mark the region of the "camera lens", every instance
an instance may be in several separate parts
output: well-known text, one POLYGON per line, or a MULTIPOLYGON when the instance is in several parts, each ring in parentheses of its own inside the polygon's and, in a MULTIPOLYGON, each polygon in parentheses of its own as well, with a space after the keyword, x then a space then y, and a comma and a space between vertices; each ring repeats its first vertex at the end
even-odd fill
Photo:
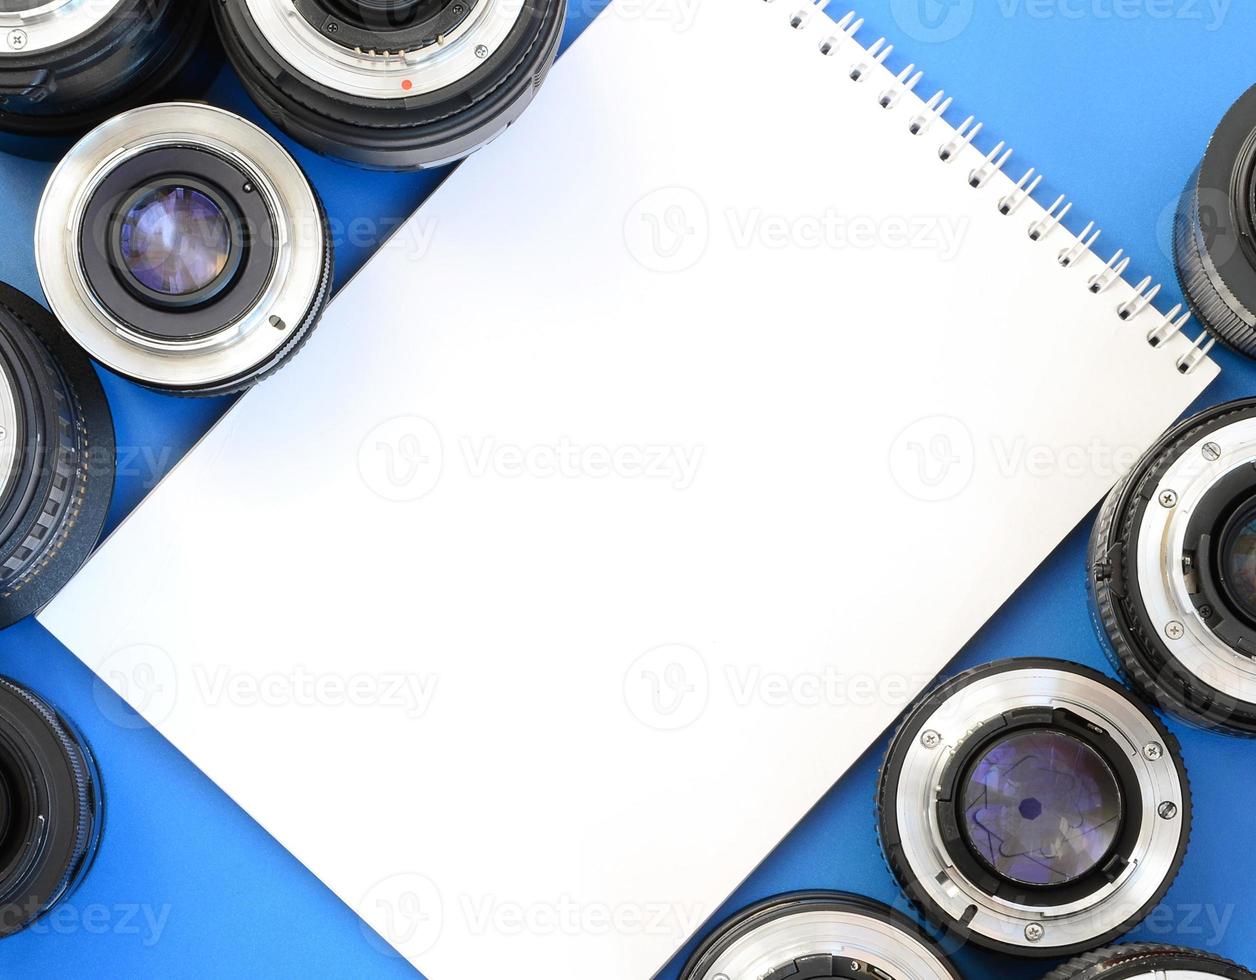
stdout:
POLYGON ((695 952, 679 976, 683 980, 737 980, 751 977, 761 980, 957 980, 959 975, 936 946, 913 922, 876 901, 839 892, 819 891, 783 895, 750 907, 718 927, 695 952))
POLYGON ((1256 355, 1256 180, 1256 89, 1252 88, 1228 111, 1209 144, 1202 162, 1189 180, 1174 220, 1174 254, 1179 281, 1195 315, 1220 341, 1245 354, 1256 355))
POLYGON ((31 136, 53 136, 85 131, 117 111, 169 91, 172 84, 192 83, 186 68, 197 53, 209 20, 208 3, 183 0, 3 0, 0 4, 0 130, 31 136))
POLYGON ((1114 771, 1097 749, 1071 734, 1047 728, 1031 728, 997 740, 977 753, 963 781, 963 828, 969 848, 990 871, 1010 881, 1035 886, 1065 884, 1079 880, 1100 866, 1115 846, 1124 808, 1120 783, 1114 771))
POLYGON ((118 116, 94 130, 71 150, 50 178, 37 217, 36 258, 46 295, 68 332, 95 358, 113 370, 150 387, 186 395, 216 395, 244 389, 281 367, 306 341, 327 302, 331 277, 332 248, 323 209, 312 187, 292 157, 261 129, 230 113, 204 105, 186 103, 149 106, 118 116))
POLYGON ((112 420, 102 387, 88 359, 43 308, 13 288, 0 284, 0 629, 40 610, 82 565, 97 542, 105 520, 112 493, 115 455, 112 420))
POLYGON ((265 113, 293 137, 320 152, 373 168, 399 170, 433 166, 460 158, 498 135, 526 109, 554 59, 565 16, 566 0, 224 0, 213 7, 224 45, 249 92, 265 113))
POLYGON ((1159 706, 1203 727, 1256 736, 1256 398, 1219 405, 1179 424, 1149 450, 1106 499, 1091 537, 1089 557, 1095 618, 1110 656, 1137 691, 1159 706))
POLYGON ((882 847, 899 884, 930 921, 961 939, 1002 952, 1032 957, 1066 956, 1108 942, 1140 921, 1165 893, 1183 862, 1189 835, 1191 804, 1186 773, 1172 735, 1152 713, 1116 683, 1087 668, 1057 660, 1014 659, 971 670, 939 686, 909 712, 892 741, 878 781, 878 815, 882 847))
POLYGON ((1256 980, 1256 975, 1244 968, 1215 955, 1186 948, 1154 944, 1125 944, 1105 948, 1069 961, 1047 975, 1043 980, 1256 980))
POLYGON ((0 676, 0 938, 14 934, 30 925, 70 894, 86 874, 98 844, 102 822, 100 782, 91 753, 74 729, 36 694, 0 676))

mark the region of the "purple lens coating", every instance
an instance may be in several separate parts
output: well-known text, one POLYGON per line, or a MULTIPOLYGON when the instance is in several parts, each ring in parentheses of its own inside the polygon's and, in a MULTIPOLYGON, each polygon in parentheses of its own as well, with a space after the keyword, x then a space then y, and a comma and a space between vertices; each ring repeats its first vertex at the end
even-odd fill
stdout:
POLYGON ((185 186, 169 185, 151 190, 136 201, 123 219, 120 235, 121 255, 126 268, 139 283, 151 290, 168 296, 185 296, 195 293, 213 283, 227 267, 231 248, 230 225, 222 209, 205 193, 185 186))
POLYGON ((1226 584, 1234 597, 1247 612, 1256 611, 1256 516, 1246 521, 1232 536, 1226 546, 1226 584))
POLYGON ((964 830, 978 857, 1002 878, 1029 885, 1057 885, 1072 882, 1092 871, 1106 858, 1120 831, 1123 814, 1122 792, 1113 770, 1099 752, 1080 739, 1060 731, 1039 729, 1016 733, 995 743, 971 765, 964 789, 964 830))

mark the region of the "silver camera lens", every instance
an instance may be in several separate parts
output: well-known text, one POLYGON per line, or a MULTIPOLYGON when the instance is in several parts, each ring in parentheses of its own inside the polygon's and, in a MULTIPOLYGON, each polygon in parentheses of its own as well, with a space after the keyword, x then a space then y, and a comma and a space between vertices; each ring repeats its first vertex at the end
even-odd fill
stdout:
POLYGON ((858 896, 838 892, 820 891, 784 895, 752 906, 721 925, 698 948, 680 974, 681 980, 826 980, 958 980, 959 974, 937 947, 915 923, 878 902, 858 896))
POLYGON ((502 132, 528 106, 555 57, 565 16, 566 0, 224 0, 213 7, 224 45, 245 86, 264 112, 291 136, 322 153, 373 168, 399 170, 433 166, 462 157, 502 132))
POLYGON ((114 428, 105 395, 89 360, 42 307, 13 288, 0 284, 0 629, 40 610, 84 563, 102 531, 112 493, 115 464, 114 428))
POLYGON ((1087 668, 1054 659, 1013 659, 971 670, 941 685, 911 710, 895 735, 879 776, 878 808, 881 842, 888 862, 904 891, 931 921, 960 940, 1028 958, 1066 956, 1104 944, 1133 927, 1160 901, 1181 868, 1189 838, 1191 807, 1189 784, 1175 739, 1153 713, 1113 681, 1087 668))
POLYGON ((1256 735, 1256 399, 1244 399, 1215 407, 1179 424, 1150 449, 1106 499, 1091 537, 1089 555, 1095 617, 1109 654, 1133 686, 1155 704, 1201 726, 1246 735, 1256 735))
POLYGON ((1256 974, 1232 962, 1209 953, 1180 947, 1156 944, 1123 944, 1102 949, 1067 962, 1047 975, 1043 980, 1256 980, 1256 974))
POLYGON ((208 2, 193 0, 0 0, 0 130, 34 136, 82 132, 116 112, 167 91, 196 54, 209 20, 208 2))
POLYGON ((120 374, 154 388, 187 395, 221 394, 244 389, 281 367, 309 337, 328 299, 333 251, 322 207, 313 188, 293 158, 263 130, 226 111, 194 103, 170 103, 132 110, 100 126, 76 145, 54 171, 42 199, 36 223, 36 258, 45 294, 68 333, 98 361, 120 374))

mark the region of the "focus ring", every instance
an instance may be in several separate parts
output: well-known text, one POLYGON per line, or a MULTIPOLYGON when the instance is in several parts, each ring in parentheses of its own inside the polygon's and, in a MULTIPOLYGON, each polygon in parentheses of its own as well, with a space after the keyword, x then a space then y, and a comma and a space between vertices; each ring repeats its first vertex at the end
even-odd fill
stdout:
POLYGON ((1242 966, 1220 956, 1184 947, 1147 943, 1135 944, 1131 943, 1107 947, 1077 957, 1049 972, 1042 980, 1109 980, 1121 980, 1129 974, 1123 968, 1130 967, 1137 971, 1134 976, 1141 976, 1141 970, 1156 971, 1170 969, 1186 969, 1203 971, 1222 980, 1256 980, 1253 974, 1242 966), (1122 971, 1114 976, 1113 970, 1122 971))

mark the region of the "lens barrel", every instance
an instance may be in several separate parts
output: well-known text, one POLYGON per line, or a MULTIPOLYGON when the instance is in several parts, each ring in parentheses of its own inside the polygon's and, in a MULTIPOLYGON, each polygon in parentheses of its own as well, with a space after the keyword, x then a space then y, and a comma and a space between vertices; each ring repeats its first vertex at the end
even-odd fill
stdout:
POLYGON ((1011 659, 971 670, 945 682, 911 709, 893 739, 880 774, 877 802, 881 844, 899 885, 930 921, 961 941, 1028 958, 1069 955, 1107 943, 1135 925, 1161 900, 1181 867, 1189 838, 1192 799, 1176 740, 1153 713, 1112 680, 1079 665, 1048 659, 1011 659))
POLYGON ((265 113, 292 137, 319 152, 375 169, 404 170, 440 165, 462 157, 495 137, 521 114, 533 98, 555 57, 565 17, 566 0, 224 0, 213 7, 224 45, 246 88, 265 113))
POLYGON ((782 895, 752 906, 721 925, 700 945, 680 974, 680 980, 724 980, 749 977, 766 980, 957 980, 959 975, 940 950, 915 923, 881 903, 859 896, 829 890, 782 895))
POLYGON ((44 292, 68 333, 103 365, 148 387, 184 395, 216 395, 242 390, 279 369, 307 341, 327 302, 331 284, 332 246, 324 212, 314 189, 292 157, 262 129, 226 111, 200 104, 172 103, 134 109, 98 127, 71 150, 49 179, 37 218, 36 257, 44 292))
POLYGON ((1251 88, 1229 110, 1208 145, 1203 161, 1189 180, 1176 213, 1174 225, 1174 254, 1179 282, 1195 315, 1216 338, 1241 353, 1256 356, 1256 87, 1251 88))
POLYGON ((0 131, 30 136, 59 136, 83 132, 115 113, 148 100, 160 93, 169 98, 171 85, 179 81, 192 59, 200 53, 209 18, 209 4, 203 0, 8 0, 0 5, 0 131))
POLYGON ((102 387, 88 359, 41 306, 9 286, 0 284, 0 629, 40 610, 82 565, 99 538, 111 499, 116 456, 112 419, 102 387))
POLYGON ((1109 656, 1139 693, 1160 707, 1205 728, 1256 736, 1256 466, 1256 399, 1243 399, 1214 407, 1179 424, 1147 452, 1104 502, 1091 536, 1089 551, 1090 581, 1096 624, 1109 656))
POLYGON ((14 934, 32 924, 70 894, 88 872, 99 841, 103 820, 103 803, 99 776, 90 750, 71 725, 40 697, 10 680, 0 677, 0 938, 14 934))
POLYGON ((1068 962, 1049 973, 1043 980, 1256 980, 1256 974, 1234 963, 1212 954, 1181 947, 1155 944, 1122 944, 1089 953, 1068 962))

